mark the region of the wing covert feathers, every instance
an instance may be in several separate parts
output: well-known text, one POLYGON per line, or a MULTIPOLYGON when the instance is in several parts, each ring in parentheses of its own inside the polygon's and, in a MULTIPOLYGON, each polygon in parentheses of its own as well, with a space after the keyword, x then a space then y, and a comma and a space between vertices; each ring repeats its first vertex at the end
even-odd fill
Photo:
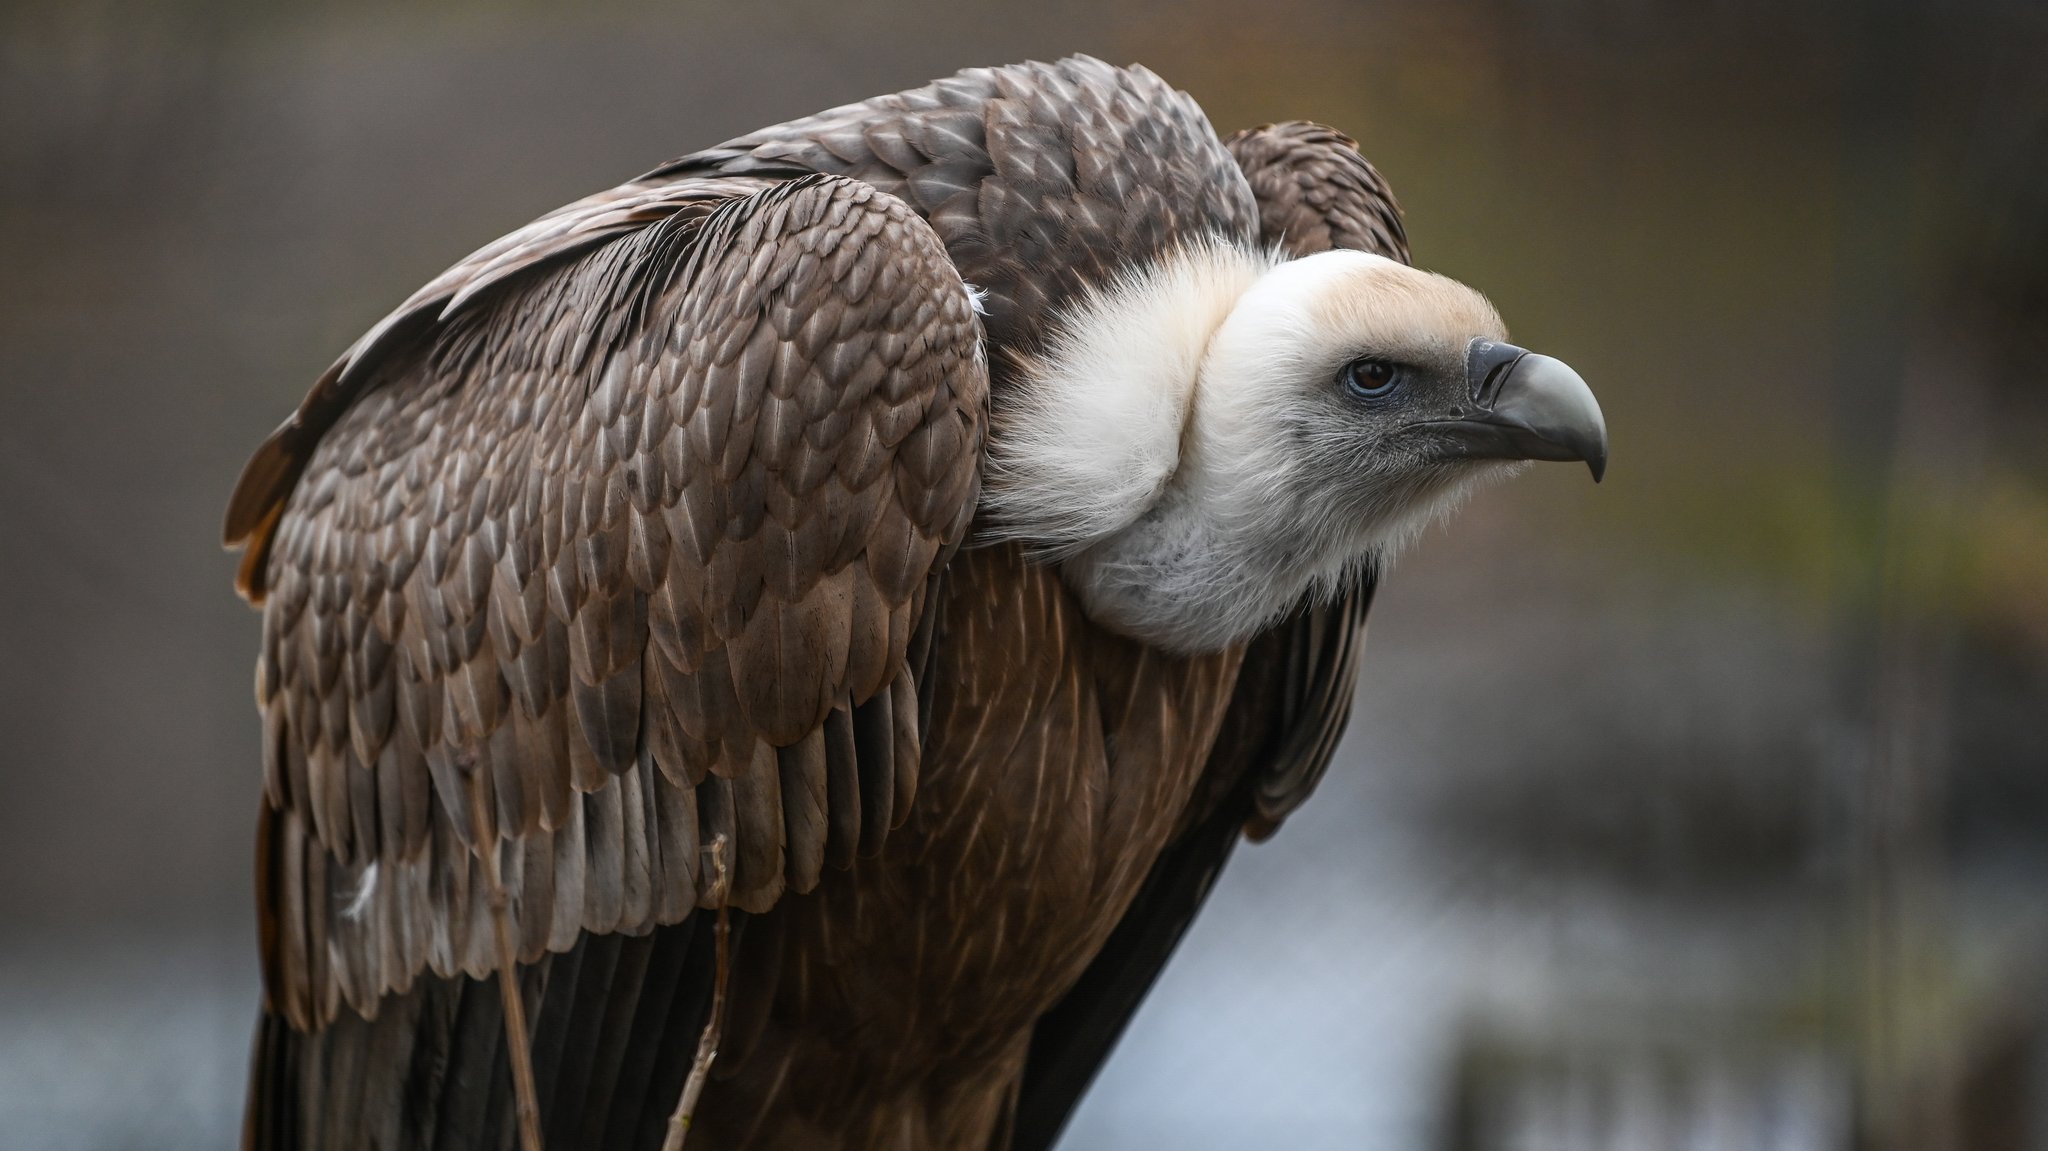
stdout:
POLYGON ((1196 101, 1144 67, 1115 67, 1084 55, 1052 62, 969 69, 917 89, 874 98, 757 131, 664 165, 643 179, 725 174, 762 178, 825 171, 864 181, 901 197, 929 219, 967 281, 987 292, 991 346, 1031 351, 1059 305, 1182 243, 1219 235, 1250 238, 1259 224, 1251 193, 1196 101))
POLYGON ((371 367, 395 344, 475 303, 479 296, 525 271, 575 254, 621 234, 673 216, 700 217, 732 197, 769 186, 764 180, 722 179, 629 184, 598 193, 556 210, 476 251, 428 283, 352 345, 320 379, 294 414, 267 439, 245 466, 230 501, 223 532, 226 545, 246 547, 236 586, 255 603, 264 599, 270 540, 286 501, 321 438, 360 392, 371 367))
POLYGON ((813 177, 770 186, 754 180, 696 180, 565 210, 470 258, 363 340, 316 388, 306 407, 345 403, 311 445, 288 425, 253 461, 230 514, 229 536, 250 539, 253 595, 267 593, 257 693, 266 720, 262 917, 271 1005, 298 1028, 322 1024, 344 1003, 374 1019, 380 995, 408 988, 423 969, 482 977, 496 967, 474 844, 494 844, 513 903, 523 963, 570 948, 581 932, 638 934, 681 919, 706 898, 697 849, 721 833, 735 845, 731 903, 757 911, 879 842, 915 787, 917 691, 905 662, 930 579, 963 535, 977 497, 988 384, 979 326, 960 278, 931 229, 896 198, 849 179, 813 177), (490 826, 474 827, 463 797, 480 777, 490 826))
POLYGON ((1335 129, 1305 121, 1292 121, 1240 131, 1225 141, 1257 200, 1262 243, 1281 245, 1290 255, 1299 256, 1332 249, 1363 250, 1408 263, 1409 251, 1401 210, 1386 181, 1362 154, 1356 141, 1335 129))

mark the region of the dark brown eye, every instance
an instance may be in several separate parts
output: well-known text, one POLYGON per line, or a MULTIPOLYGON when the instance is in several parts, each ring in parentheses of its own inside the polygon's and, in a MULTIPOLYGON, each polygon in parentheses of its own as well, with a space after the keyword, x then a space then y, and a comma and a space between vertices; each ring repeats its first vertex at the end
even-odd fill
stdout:
POLYGON ((1397 366, 1388 361, 1376 358, 1363 358, 1347 364, 1340 374, 1340 378, 1346 388, 1354 395, 1366 398, 1381 398, 1388 394, 1399 381, 1400 374, 1397 366))

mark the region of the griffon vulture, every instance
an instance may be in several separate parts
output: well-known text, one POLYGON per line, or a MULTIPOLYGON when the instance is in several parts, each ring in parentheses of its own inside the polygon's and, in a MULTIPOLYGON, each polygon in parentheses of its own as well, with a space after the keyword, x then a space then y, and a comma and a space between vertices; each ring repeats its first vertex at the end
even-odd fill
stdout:
POLYGON ((251 1148, 641 1148, 1003 1151, 1049 1147, 1242 835, 1267 835, 1314 787, 1346 722, 1373 582, 1392 552, 1475 482, 1531 459, 1606 462, 1606 430, 1590 390, 1565 364, 1515 347, 1481 294, 1410 266, 1396 202, 1348 137, 1302 122, 1217 137, 1198 105, 1148 71, 1081 58, 980 70, 749 134, 560 209, 483 248, 420 290, 347 351, 247 465, 226 515, 225 539, 246 549, 238 586, 264 613, 256 692, 264 723, 258 887, 265 994, 245 1126, 251 1148))

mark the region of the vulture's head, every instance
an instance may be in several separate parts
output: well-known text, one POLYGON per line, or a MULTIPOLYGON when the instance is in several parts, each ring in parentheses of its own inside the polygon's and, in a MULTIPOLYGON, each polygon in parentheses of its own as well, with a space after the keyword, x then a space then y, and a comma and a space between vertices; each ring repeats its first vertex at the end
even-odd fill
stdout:
POLYGON ((1481 480, 1510 473, 1526 460, 1582 460, 1599 480, 1608 454, 1604 421, 1592 391, 1567 364, 1508 344, 1500 316, 1483 296, 1462 284, 1376 255, 1336 250, 1293 260, 1214 243, 1194 246, 1088 295, 1063 314, 1043 350, 1020 358, 1021 371, 998 394, 986 491, 987 538, 1017 540, 1054 563, 1098 623, 1174 651, 1208 652, 1251 637, 1311 592, 1329 592, 1362 567, 1380 565, 1481 480))

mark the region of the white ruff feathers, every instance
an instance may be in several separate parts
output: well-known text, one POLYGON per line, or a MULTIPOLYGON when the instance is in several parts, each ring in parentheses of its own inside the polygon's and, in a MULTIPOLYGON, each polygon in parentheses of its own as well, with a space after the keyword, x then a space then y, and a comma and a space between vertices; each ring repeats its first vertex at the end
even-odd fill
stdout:
POLYGON ((1087 295, 1058 328, 1044 355, 1026 360, 1016 386, 1006 389, 995 412, 983 502, 993 528, 987 539, 1024 541, 1041 558, 1064 558, 1129 525, 1155 504, 1177 467, 1203 358, 1210 340, 1247 289, 1276 262, 1274 258, 1218 242, 1197 245, 1087 295))

